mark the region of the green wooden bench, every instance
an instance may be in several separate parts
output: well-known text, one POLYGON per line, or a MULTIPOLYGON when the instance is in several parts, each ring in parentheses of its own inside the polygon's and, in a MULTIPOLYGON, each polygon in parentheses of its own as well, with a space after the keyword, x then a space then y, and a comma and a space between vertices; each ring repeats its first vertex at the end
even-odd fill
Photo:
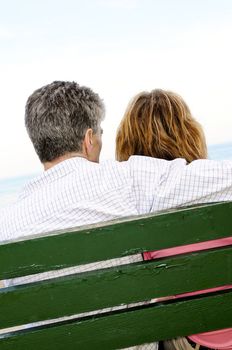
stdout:
MULTIPOLYGON (((0 350, 79 349, 83 350, 98 349, 120 349, 135 345, 191 334, 224 328, 232 327, 232 291, 228 290, 204 295, 155 303, 136 304, 130 307, 122 306, 132 303, 137 303, 155 298, 224 285, 232 283, 232 246, 208 250, 151 261, 144 261, 113 267, 74 274, 0 289, 0 329, 80 314, 59 322, 53 321, 48 325, 42 325, 29 328, 24 326, 18 331, 11 330, 0 337, 0 350), (93 315, 85 314, 100 309, 104 310, 93 315), (107 309, 115 306, 121 307, 111 310, 107 309)), ((141 217, 137 217, 95 226, 84 227, 67 231, 31 237, 0 245, 0 279, 3 280, 28 275, 123 257, 143 252, 232 236, 232 203, 220 203, 141 217)))

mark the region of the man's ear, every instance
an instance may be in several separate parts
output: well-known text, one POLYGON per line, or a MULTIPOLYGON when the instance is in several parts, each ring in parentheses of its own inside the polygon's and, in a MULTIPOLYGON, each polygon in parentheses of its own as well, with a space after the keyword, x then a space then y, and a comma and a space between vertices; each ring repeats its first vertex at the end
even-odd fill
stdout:
POLYGON ((87 157, 88 158, 92 151, 93 145, 93 130, 90 128, 86 130, 83 142, 83 152, 87 157))

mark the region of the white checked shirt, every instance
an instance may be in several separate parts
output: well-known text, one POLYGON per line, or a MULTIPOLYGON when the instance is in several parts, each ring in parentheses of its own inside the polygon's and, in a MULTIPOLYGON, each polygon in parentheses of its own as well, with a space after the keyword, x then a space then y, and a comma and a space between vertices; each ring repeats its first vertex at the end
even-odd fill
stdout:
MULTIPOLYGON (((184 159, 178 159, 171 161, 139 156, 133 156, 126 162, 107 161, 100 164, 90 162, 83 158, 72 158, 62 162, 48 170, 27 184, 16 203, 0 211, 0 241, 10 240, 18 237, 100 222, 131 215, 143 214, 180 206, 201 203, 232 200, 232 161, 221 161, 197 160, 188 165, 184 159)), ((130 262, 141 261, 141 254, 127 257, 75 267, 12 279, 4 282, 6 286, 26 283, 73 273, 87 271, 97 268, 104 268, 130 262)), ((143 349, 158 350, 158 342, 129 348, 127 350, 143 349)), ((26 328, 32 326, 26 324, 26 328)), ((40 323, 45 324, 47 320, 40 323)))
POLYGON ((170 161, 140 156, 134 156, 125 162, 107 161, 99 164, 91 162, 83 158, 77 157, 61 162, 27 184, 16 203, 0 211, 0 241, 10 240, 18 237, 89 224, 110 220, 126 216, 155 212, 169 208, 201 203, 232 200, 232 161, 220 161, 200 160, 194 161, 187 166, 185 159, 178 159, 170 161))

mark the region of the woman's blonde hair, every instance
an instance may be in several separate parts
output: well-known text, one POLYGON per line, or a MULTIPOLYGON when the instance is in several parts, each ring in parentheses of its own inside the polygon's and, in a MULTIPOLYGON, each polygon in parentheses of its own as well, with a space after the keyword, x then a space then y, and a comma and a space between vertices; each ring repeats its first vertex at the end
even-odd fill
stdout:
POLYGON ((201 125, 193 118, 187 105, 181 97, 173 92, 157 89, 150 92, 142 92, 135 96, 129 104, 117 132, 116 141, 116 159, 120 161, 126 160, 132 155, 141 155, 148 156, 170 160, 177 158, 184 158, 189 162, 201 158, 207 158, 207 151, 205 137, 201 125))

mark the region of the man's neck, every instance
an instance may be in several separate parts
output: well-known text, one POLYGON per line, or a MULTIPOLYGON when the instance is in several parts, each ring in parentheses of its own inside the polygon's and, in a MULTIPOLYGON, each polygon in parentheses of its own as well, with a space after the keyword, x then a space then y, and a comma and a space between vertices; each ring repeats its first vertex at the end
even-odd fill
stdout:
POLYGON ((75 157, 79 157, 87 159, 87 158, 83 153, 75 152, 69 152, 71 153, 66 153, 66 154, 55 159, 49 162, 45 162, 43 163, 44 169, 45 171, 62 162, 68 159, 75 157))

